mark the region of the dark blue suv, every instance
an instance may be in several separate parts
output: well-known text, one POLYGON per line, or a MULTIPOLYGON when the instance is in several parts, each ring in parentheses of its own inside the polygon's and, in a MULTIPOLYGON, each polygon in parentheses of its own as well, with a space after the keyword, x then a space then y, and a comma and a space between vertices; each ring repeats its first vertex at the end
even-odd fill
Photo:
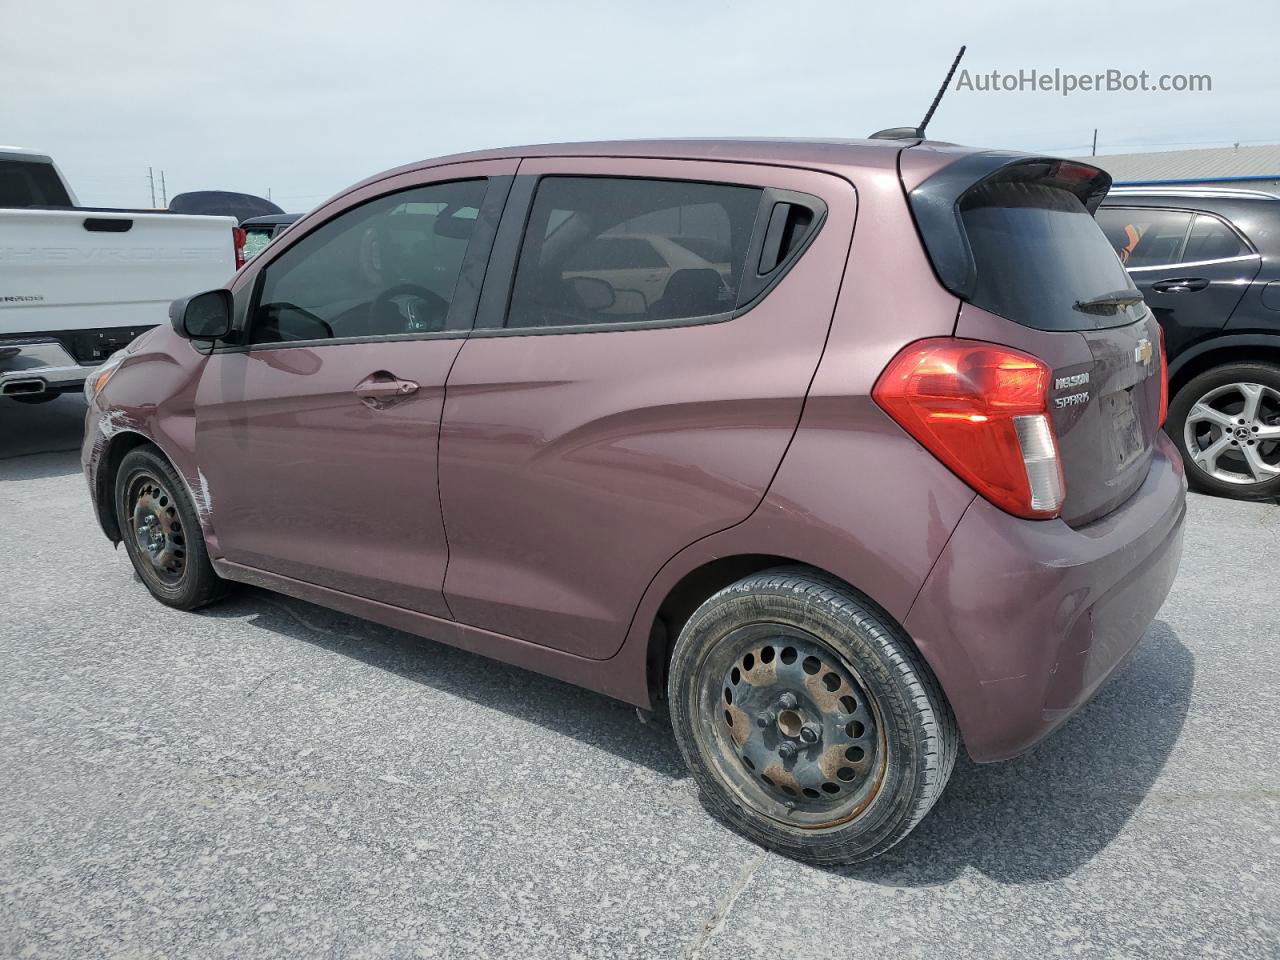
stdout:
POLYGON ((1184 456, 1191 485, 1202 491, 1250 500, 1280 497, 1280 196, 1249 190, 1162 187, 1112 189, 1095 216, 1163 328, 1170 371, 1170 406, 1166 429, 1184 456))

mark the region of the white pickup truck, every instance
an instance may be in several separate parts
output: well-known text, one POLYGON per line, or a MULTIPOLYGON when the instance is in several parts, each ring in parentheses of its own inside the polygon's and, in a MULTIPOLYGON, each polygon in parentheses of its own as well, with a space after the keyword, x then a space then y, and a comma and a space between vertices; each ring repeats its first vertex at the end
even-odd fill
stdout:
POLYGON ((147 329, 167 321, 167 307, 173 299, 223 285, 240 264, 244 235, 233 218, 176 214, 164 211, 81 208, 50 157, 17 148, 0 147, 0 396, 37 403, 81 387, 92 369, 147 329))

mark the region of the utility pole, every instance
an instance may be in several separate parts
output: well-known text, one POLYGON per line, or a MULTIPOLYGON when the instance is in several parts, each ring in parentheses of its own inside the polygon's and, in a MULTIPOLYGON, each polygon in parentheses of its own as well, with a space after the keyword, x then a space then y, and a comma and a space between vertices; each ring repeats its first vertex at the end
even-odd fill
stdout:
POLYGON ((154 209, 156 205, 155 192, 155 182, 152 167, 148 166, 148 176, 150 189, 151 203, 151 207, 154 209))
POLYGON ((162 206, 163 208, 167 209, 167 190, 165 184, 165 173, 162 168, 161 173, 161 184, 162 206))
POLYGON ((1091 156, 1096 156, 1097 138, 1098 131, 1097 128, 1094 128, 1093 135, 1093 140, 1092 145, 1091 156))

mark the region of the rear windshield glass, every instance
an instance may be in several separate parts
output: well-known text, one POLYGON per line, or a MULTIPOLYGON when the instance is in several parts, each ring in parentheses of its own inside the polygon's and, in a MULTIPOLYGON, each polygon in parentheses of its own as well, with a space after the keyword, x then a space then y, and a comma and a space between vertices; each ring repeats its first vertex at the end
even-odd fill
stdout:
POLYGON ((1135 290, 1122 264, 1097 223, 1075 195, 1064 189, 1037 183, 995 182, 970 190, 960 201, 960 215, 977 270, 972 302, 977 306, 1027 326, 1043 330, 1070 331, 1124 325, 1136 319, 1141 306, 1105 302, 1108 296, 1135 290))
POLYGON ((271 225, 260 225, 244 227, 246 235, 242 252, 243 258, 247 261, 260 252, 270 243, 275 228, 271 225))
POLYGON ((50 163, 15 160, 0 160, 0 207, 27 207, 31 206, 66 207, 71 205, 67 192, 50 163))

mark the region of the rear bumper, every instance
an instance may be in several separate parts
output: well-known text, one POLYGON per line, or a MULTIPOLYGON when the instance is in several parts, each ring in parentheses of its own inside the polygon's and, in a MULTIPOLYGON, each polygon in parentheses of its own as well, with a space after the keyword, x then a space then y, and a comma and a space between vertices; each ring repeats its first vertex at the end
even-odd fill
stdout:
POLYGON ((1141 488, 1123 506, 1095 523, 1074 529, 1060 521, 1030 521, 1014 518, 978 497, 961 520, 912 607, 904 623, 941 682, 959 722, 970 756, 979 763, 1005 759, 1027 750, 1082 707, 1132 652, 1171 589, 1181 555, 1186 486, 1180 459, 1170 440, 1161 432, 1149 474, 1141 488))
POLYGON ((0 396, 42 393, 76 388, 82 385, 95 366, 78 364, 58 340, 41 338, 26 340, 0 340, 0 396))

